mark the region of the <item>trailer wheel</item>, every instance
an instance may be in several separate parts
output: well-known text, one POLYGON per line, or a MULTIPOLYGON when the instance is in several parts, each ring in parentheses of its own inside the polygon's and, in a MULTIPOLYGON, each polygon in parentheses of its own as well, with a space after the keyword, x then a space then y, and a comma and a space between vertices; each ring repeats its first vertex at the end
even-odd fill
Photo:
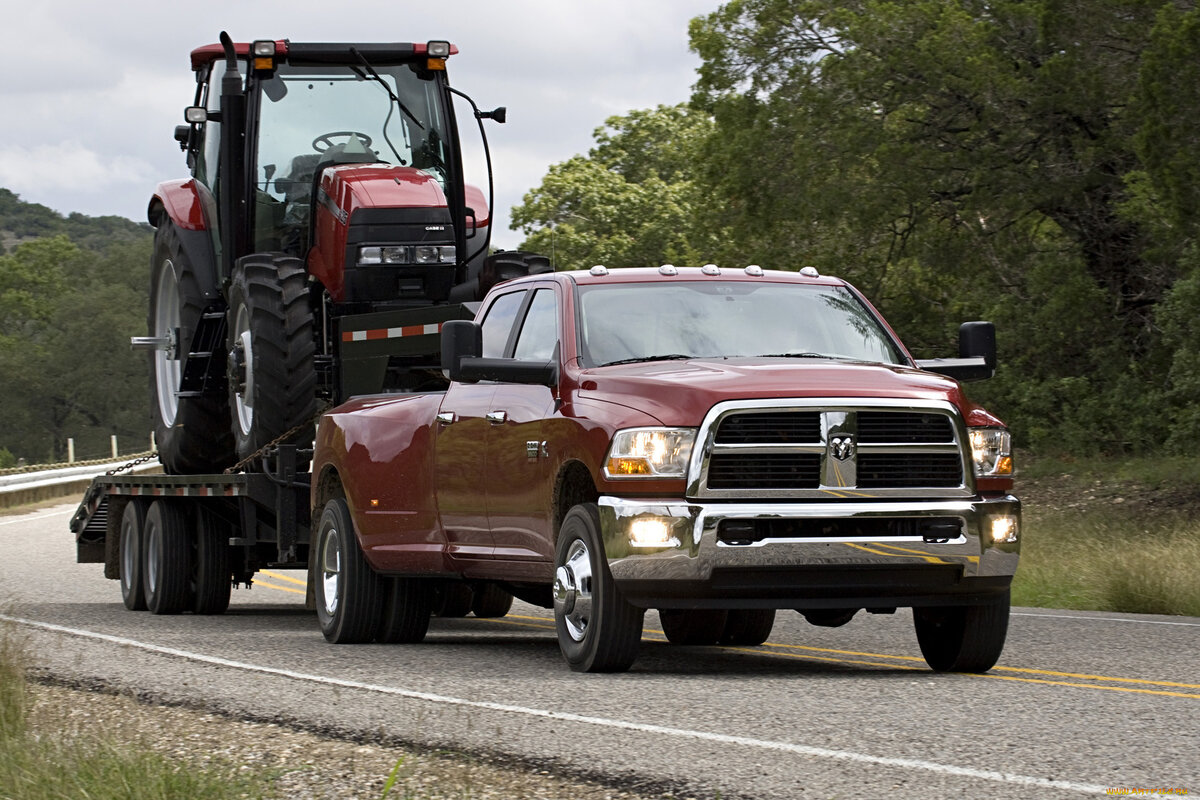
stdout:
POLYGON ((125 505, 121 520, 119 550, 120 558, 120 584, 123 601, 126 608, 134 611, 146 609, 146 605, 143 575, 144 546, 143 547, 146 510, 144 504, 136 500, 132 500, 125 505))
POLYGON ((676 645, 713 645, 717 643, 726 628, 728 612, 723 610, 701 609, 660 609, 659 614, 664 632, 669 642, 676 645))
POLYGON ((177 614, 192 605, 192 542, 195 534, 192 520, 179 505, 165 500, 157 500, 151 504, 145 520, 144 569, 143 573, 146 607, 154 614, 177 614))
POLYGON ((988 603, 962 606, 913 608, 914 625, 921 651, 928 665, 935 671, 982 673, 988 671, 998 660, 1005 642, 1010 612, 1010 597, 1007 590, 1001 599, 988 603))
POLYGON ((229 607, 232 585, 232 575, 229 540, 232 528, 223 520, 205 509, 200 509, 197 514, 194 544, 193 575, 192 579, 194 600, 193 609, 195 613, 208 615, 223 614, 229 607))
POLYGON ((337 644, 372 642, 381 625, 382 581, 367 562, 358 544, 348 506, 344 498, 334 498, 326 504, 319 527, 315 555, 317 562, 315 588, 318 622, 327 641, 337 644))
POLYGON ((468 584, 458 581, 444 581, 436 591, 433 607, 434 612, 438 617, 453 618, 459 618, 464 617, 471 612, 474 595, 472 588, 468 584))
POLYGON ((381 643, 419 643, 424 639, 430 623, 431 609, 430 582, 409 578, 382 578, 383 590, 383 600, 379 626, 375 639, 381 643))
POLYGON ((484 585, 474 592, 471 609, 477 618, 500 618, 507 615, 513 604, 513 595, 496 584, 489 583, 484 585))
POLYGON ((231 435, 227 400, 219 394, 179 397, 184 364, 207 303, 196 270, 183 251, 177 231, 172 223, 163 220, 156 232, 148 320, 149 336, 171 342, 166 348, 150 351, 151 374, 150 379, 151 412, 160 460, 167 474, 193 474, 217 472, 234 462, 234 443, 231 435))
MULTIPOLYGON (((315 414, 317 377, 314 360, 315 348, 307 271, 299 259, 281 254, 256 254, 239 260, 229 291, 228 344, 228 382, 233 434, 238 458, 247 458, 264 445, 310 420, 315 414)), ((304 445, 312 442, 313 431, 306 426, 283 443, 304 445)), ((306 459, 297 465, 301 470, 307 466, 306 459)))
POLYGON ((737 609, 729 611, 724 628, 718 644, 736 646, 757 646, 763 644, 769 638, 775 619, 776 613, 775 609, 737 609))
POLYGON ((629 604, 621 594, 610 572, 603 548, 598 509, 594 503, 576 505, 566 516, 561 526, 556 547, 556 570, 553 590, 555 625, 560 648, 571 669, 582 672, 617 672, 627 670, 636 658, 640 644, 644 610, 629 604))

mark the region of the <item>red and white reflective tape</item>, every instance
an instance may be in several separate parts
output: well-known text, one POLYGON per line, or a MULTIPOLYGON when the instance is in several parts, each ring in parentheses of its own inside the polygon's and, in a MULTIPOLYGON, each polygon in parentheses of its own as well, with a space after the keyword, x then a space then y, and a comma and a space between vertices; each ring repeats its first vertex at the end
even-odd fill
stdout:
POLYGON ((439 334, 441 327, 441 322, 422 325, 413 325, 389 328, 352 331, 344 331, 342 335, 342 342, 357 342, 435 334, 439 334))
POLYGON ((131 486, 111 485, 107 487, 109 494, 136 496, 167 497, 226 497, 241 496, 243 487, 235 484, 223 486, 131 486))

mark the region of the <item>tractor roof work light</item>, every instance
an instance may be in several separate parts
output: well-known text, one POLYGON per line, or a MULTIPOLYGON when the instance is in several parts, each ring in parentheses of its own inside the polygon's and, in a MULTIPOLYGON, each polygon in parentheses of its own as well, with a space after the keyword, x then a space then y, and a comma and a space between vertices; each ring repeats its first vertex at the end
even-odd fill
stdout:
POLYGON ((253 66, 255 71, 264 71, 269 72, 275 70, 276 44, 274 40, 257 40, 252 43, 251 51, 253 60, 253 66))
POLYGON ((448 58, 451 52, 451 46, 448 41, 436 40, 427 41, 426 48, 426 54, 427 58, 426 65, 427 69, 440 71, 445 70, 445 59, 448 58))

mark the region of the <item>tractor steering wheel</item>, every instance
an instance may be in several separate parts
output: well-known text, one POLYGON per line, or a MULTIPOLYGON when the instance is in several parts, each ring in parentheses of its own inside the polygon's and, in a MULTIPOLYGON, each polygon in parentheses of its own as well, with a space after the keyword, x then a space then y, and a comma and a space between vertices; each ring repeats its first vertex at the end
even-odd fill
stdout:
POLYGON ((372 141, 371 136, 358 131, 346 130, 329 132, 318 136, 312 141, 312 149, 318 153, 324 153, 336 145, 333 140, 335 138, 345 137, 348 143, 351 137, 357 137, 361 142, 364 148, 370 148, 372 141))

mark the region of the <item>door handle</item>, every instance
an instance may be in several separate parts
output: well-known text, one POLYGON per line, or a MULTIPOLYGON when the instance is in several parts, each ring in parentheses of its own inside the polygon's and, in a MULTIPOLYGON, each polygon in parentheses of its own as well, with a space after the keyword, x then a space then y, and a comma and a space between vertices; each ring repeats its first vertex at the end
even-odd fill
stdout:
POLYGON ((489 423, 493 425, 503 425, 507 420, 507 411, 491 411, 486 414, 486 417, 489 423))
POLYGON ((437 421, 442 425, 448 425, 457 421, 457 415, 453 412, 439 412, 436 417, 437 421))

